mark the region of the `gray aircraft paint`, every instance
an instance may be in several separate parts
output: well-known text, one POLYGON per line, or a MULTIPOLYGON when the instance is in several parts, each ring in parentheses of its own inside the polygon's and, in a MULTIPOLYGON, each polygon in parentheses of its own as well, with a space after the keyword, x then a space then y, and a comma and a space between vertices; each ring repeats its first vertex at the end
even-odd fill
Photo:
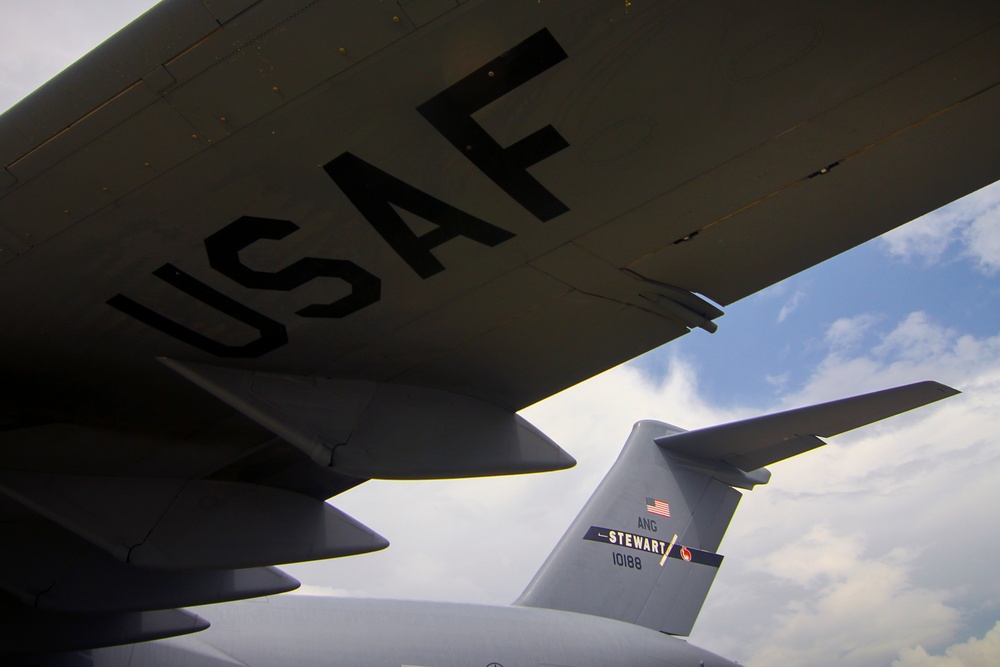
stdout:
POLYGON ((653 420, 636 423, 617 461, 516 604, 552 608, 605 616, 677 635, 689 635, 719 566, 719 562, 678 559, 683 549, 716 552, 740 498, 740 492, 700 471, 686 468, 653 440, 682 430, 653 420), (667 502, 670 517, 649 512, 646 497, 667 502), (606 541, 585 538, 594 527, 593 536, 609 533, 606 541))
MULTIPOLYGON (((311 423, 310 399, 329 417, 330 389, 352 381, 468 417, 469 399, 491 403, 517 437, 528 433, 513 416, 518 409, 714 320, 731 303, 999 178, 1000 4, 983 0, 908 3, 888 13, 877 3, 634 3, 631 9, 604 0, 565 4, 492 0, 362 3, 331 0, 167 0, 0 118, 0 312, 5 396, 0 433, 0 522, 9 528, 0 545, 0 653, 26 637, 81 648, 196 630, 205 622, 161 605, 183 606, 285 587, 266 575, 237 583, 235 569, 360 550, 355 538, 312 551, 328 534, 326 500, 374 476, 493 474, 500 449, 453 467, 471 432, 467 427, 422 438, 388 429, 401 400, 374 401, 378 438, 353 430, 365 453, 326 438, 359 424, 311 423), (264 388, 298 382, 304 389, 291 414, 277 415, 234 390, 183 383, 158 356, 254 374, 264 388), (426 237, 396 220, 393 202, 438 228, 426 237), (268 510, 234 519, 221 500, 252 499, 268 510), (569 210, 537 205, 527 182, 535 182, 569 210), (270 527, 295 527, 296 540, 274 540, 270 527), (340 450, 329 467, 316 462, 328 444, 340 450), (514 53, 517 75, 508 79, 505 55, 514 53), (257 427, 232 410, 238 398, 257 427)), ((508 442, 507 473, 570 463, 538 437, 535 447, 508 442)), ((712 479, 734 485, 760 483, 743 460, 721 459, 712 479)), ((576 536, 585 550, 608 547, 576 536)))
POLYGON ((204 610, 213 618, 213 628, 205 633, 170 640, 95 652, 94 667, 167 666, 211 667, 289 665, 300 667, 331 667, 337 665, 360 665, 442 667, 520 667, 528 665, 558 665, 566 667, 633 666, 663 667, 680 666, 732 667, 734 663, 675 638, 633 625, 598 617, 542 609, 422 602, 285 596, 256 602, 243 602, 204 610))

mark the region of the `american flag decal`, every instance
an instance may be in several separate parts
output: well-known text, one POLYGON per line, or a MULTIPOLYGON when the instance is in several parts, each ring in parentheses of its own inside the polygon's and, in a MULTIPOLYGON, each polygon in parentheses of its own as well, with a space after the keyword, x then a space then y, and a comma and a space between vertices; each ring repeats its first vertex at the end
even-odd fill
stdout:
POLYGON ((647 497, 646 500, 647 512, 659 515, 668 518, 670 517, 670 511, 669 504, 664 501, 647 497))

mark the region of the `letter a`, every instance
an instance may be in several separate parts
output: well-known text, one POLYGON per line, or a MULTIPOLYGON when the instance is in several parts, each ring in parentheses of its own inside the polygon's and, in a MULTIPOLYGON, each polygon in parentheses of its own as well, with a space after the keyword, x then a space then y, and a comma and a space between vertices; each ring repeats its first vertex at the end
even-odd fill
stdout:
POLYGON ((373 166, 350 153, 345 152, 324 166, 324 169, 371 225, 408 265, 424 279, 431 277, 445 268, 431 252, 432 249, 458 236, 463 236, 479 243, 492 247, 514 237, 513 233, 495 226, 437 199, 373 166), (407 210, 436 225, 438 228, 417 237, 391 204, 407 210))

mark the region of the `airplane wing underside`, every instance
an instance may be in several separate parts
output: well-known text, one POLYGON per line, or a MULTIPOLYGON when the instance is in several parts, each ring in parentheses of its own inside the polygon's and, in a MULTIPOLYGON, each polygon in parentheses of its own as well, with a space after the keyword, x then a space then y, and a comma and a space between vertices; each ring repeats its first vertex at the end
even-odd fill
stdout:
POLYGON ((567 467, 573 459, 514 413, 540 399, 697 328, 715 331, 722 307, 1000 178, 1000 7, 997 3, 635 2, 239 0, 167 0, 0 118, 0 301, 3 399, 0 405, 0 590, 40 610, 25 623, 73 638, 102 623, 121 641, 130 627, 154 627, 156 636, 201 628, 189 616, 138 622, 150 610, 285 590, 295 585, 268 565, 381 549, 384 539, 321 501, 367 479, 484 475, 567 467))

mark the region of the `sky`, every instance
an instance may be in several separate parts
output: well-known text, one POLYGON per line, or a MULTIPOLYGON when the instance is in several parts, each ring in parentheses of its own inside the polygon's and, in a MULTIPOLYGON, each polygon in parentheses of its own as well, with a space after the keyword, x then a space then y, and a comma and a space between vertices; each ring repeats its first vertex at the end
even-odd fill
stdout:
MULTIPOLYGON (((1000 522, 995 509, 1000 472, 1000 185, 993 185, 727 308, 716 335, 698 331, 526 409, 522 414, 577 458, 575 469, 542 475, 441 482, 371 482, 335 498, 335 505, 388 538, 393 546, 381 553, 286 568, 304 583, 302 593, 506 604, 517 597, 613 462, 634 420, 653 417, 689 429, 926 379, 942 381, 965 392, 942 403, 834 439, 827 447, 772 466, 772 482, 745 495, 720 550, 726 557, 690 641, 747 665, 810 665, 947 667, 1000 665, 1000 522)), ((0 109, 6 109, 140 13, 150 4, 142 1, 0 0, 0 109)))

